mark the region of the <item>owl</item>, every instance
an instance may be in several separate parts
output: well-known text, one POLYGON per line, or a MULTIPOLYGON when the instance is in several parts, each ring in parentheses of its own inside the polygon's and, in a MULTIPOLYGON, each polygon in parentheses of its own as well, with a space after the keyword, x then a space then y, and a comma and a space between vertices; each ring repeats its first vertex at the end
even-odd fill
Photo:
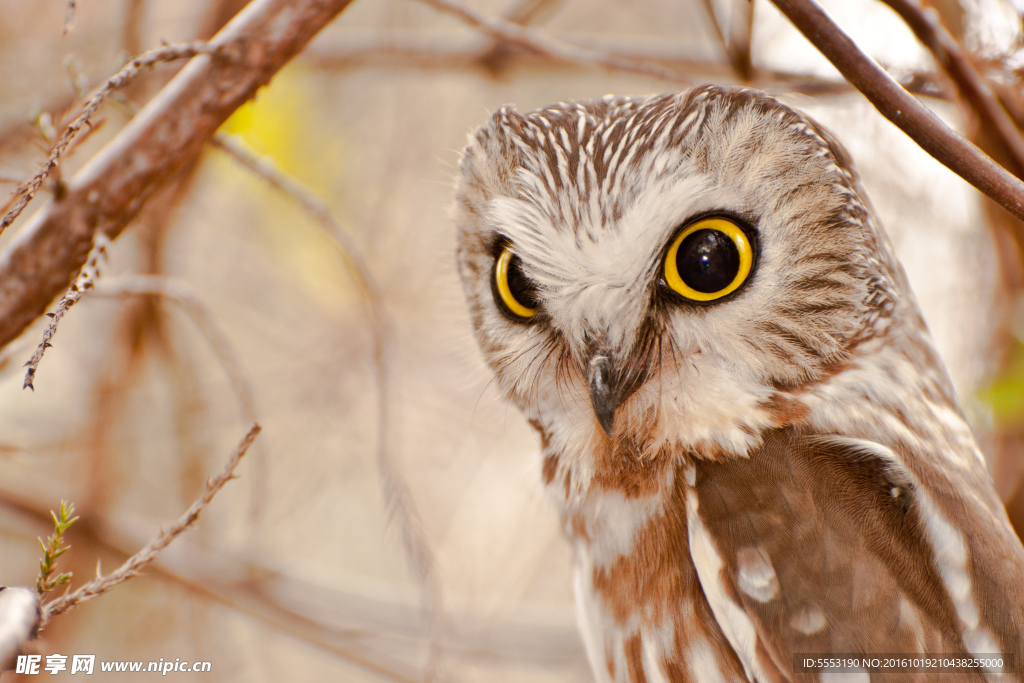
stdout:
MULTIPOLYGON (((456 196, 457 262, 476 338, 501 390, 536 431, 542 450, 541 478, 555 500, 575 557, 574 582, 579 626, 596 681, 819 681, 804 655, 1020 653, 1024 635, 1024 557, 901 268, 842 145, 816 122, 757 90, 707 85, 678 94, 562 103, 524 115, 504 106, 472 136, 461 160, 456 196)), ((851 674, 840 680, 929 680, 936 674, 897 671, 851 674)), ((985 680, 976 670, 944 674, 943 681, 985 680)))

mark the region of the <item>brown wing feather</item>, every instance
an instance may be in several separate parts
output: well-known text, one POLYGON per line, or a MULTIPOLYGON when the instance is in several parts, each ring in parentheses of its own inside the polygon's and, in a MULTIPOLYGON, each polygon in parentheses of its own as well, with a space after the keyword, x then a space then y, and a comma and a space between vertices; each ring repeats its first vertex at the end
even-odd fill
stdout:
MULTIPOLYGON (((695 487, 700 503, 699 514, 725 562, 722 577, 728 591, 754 622, 761 652, 783 671, 791 670, 794 653, 967 653, 957 612, 936 566, 912 480, 883 459, 849 446, 823 441, 789 428, 767 433, 763 447, 745 459, 696 463, 695 487), (773 597, 743 589, 742 573, 751 557, 761 557, 773 568, 778 585, 773 597)), ((982 680, 976 674, 946 676, 949 680, 982 680)))

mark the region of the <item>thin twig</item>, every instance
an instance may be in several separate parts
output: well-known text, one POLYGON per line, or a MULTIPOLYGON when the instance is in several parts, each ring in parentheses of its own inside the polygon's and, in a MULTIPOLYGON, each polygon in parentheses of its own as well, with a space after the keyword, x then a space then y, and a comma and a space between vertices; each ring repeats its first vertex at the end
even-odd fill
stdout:
MULTIPOLYGON (((167 580, 175 590, 189 591, 251 617, 265 625, 394 680, 422 682, 422 676, 392 649, 366 641, 367 634, 395 641, 421 643, 430 637, 430 628, 414 598, 398 588, 368 594, 359 582, 350 582, 344 577, 332 577, 327 585, 294 576, 248 557, 239 557, 222 549, 208 548, 188 537, 177 540, 174 556, 159 555, 146 571, 167 580), (215 576, 208 568, 217 567, 215 576)), ((473 661, 541 666, 586 666, 585 657, 571 614, 539 614, 531 610, 514 611, 482 618, 471 611, 447 615, 442 636, 445 647, 473 661)), ((92 520, 77 528, 74 539, 78 550, 127 557, 150 538, 151 522, 143 517, 120 513, 110 519, 92 520)), ((0 481, 0 508, 46 528, 52 523, 49 507, 39 502, 60 496, 50 481, 34 492, 11 480, 0 481)))
POLYGON ((18 237, 0 251, 0 348, 18 336, 64 292, 84 262, 98 229, 114 240, 160 188, 175 179, 179 171, 201 153, 207 141, 235 110, 250 99, 322 29, 349 5, 352 0, 253 0, 208 43, 215 55, 197 55, 110 141, 66 183, 66 192, 60 201, 51 201, 27 221, 18 237))
POLYGON ((41 170, 30 180, 16 190, 17 200, 0 222, 0 234, 13 223, 32 200, 48 176, 53 173, 66 149, 82 128, 90 125, 90 119, 100 105, 112 92, 127 85, 146 69, 159 63, 189 58, 214 51, 207 43, 198 41, 192 43, 168 45, 147 52, 133 59, 116 74, 107 80, 85 103, 80 114, 68 124, 57 141, 53 146, 47 159, 41 170))
POLYGON ((493 38, 511 43, 527 50, 536 52, 565 61, 588 64, 677 83, 688 83, 689 79, 685 74, 681 74, 650 64, 646 64, 623 59, 594 50, 567 43, 499 18, 488 17, 460 4, 446 0, 419 0, 437 10, 456 17, 465 23, 480 30, 493 38))
MULTIPOLYGON (((455 35, 429 36, 417 35, 394 37, 385 34, 379 36, 347 35, 341 40, 336 34, 309 47, 301 57, 303 63, 323 70, 348 70, 370 68, 394 68, 427 71, 471 71, 487 77, 495 77, 493 64, 486 61, 494 52, 475 38, 455 35)), ((689 54, 683 51, 650 49, 650 45, 605 45, 595 39, 585 44, 589 49, 626 61, 657 64, 694 82, 727 80, 735 77, 734 70, 723 60, 697 52, 689 54)), ((813 96, 848 93, 855 89, 845 81, 819 79, 808 75, 754 67, 751 77, 758 87, 770 92, 800 93, 813 96)), ((556 59, 544 54, 519 50, 502 52, 502 67, 546 71, 589 65, 556 59)), ((914 72, 899 81, 909 92, 947 100, 950 94, 933 72, 914 72)))
MULTIPOLYGON (((336 655, 385 679, 409 683, 423 683, 422 671, 389 649, 364 642, 368 633, 410 641, 424 639, 421 615, 416 614, 416 607, 395 595, 383 599, 365 595, 359 588, 332 581, 329 587, 300 582, 293 590, 294 580, 274 568, 205 548, 184 538, 177 539, 174 560, 160 554, 147 568, 147 574, 168 580, 176 589, 217 603, 330 654, 336 655), (297 589, 305 596, 324 595, 324 602, 297 606, 291 597, 297 589), (353 615, 356 623, 340 624, 313 607, 321 607, 330 615, 353 615), (219 567, 215 576, 209 572, 210 566, 219 567)), ((149 521, 119 512, 113 519, 103 519, 77 527, 75 535, 76 548, 130 558, 133 549, 147 543, 152 533, 139 531, 142 526, 153 528, 149 521)), ((520 661, 531 656, 530 643, 541 643, 540 661, 550 658, 552 644, 558 654, 581 655, 574 629, 558 628, 548 637, 543 623, 536 629, 529 628, 525 655, 518 630, 496 655, 520 661), (568 641, 562 648, 557 643, 558 639, 568 641)), ((0 482, 0 508, 32 518, 40 525, 52 524, 48 507, 37 501, 55 497, 57 493, 27 494, 24 488, 14 491, 10 481, 0 482)), ((469 643, 455 639, 451 646, 476 653, 488 646, 487 634, 469 629, 469 643)), ((25 628, 14 640, 19 646, 33 634, 39 614, 37 599, 31 629, 25 628)), ((5 640, 4 624, 0 624, 0 654, 5 640)), ((34 597, 36 590, 22 589, 34 597)), ((449 683, 459 683, 448 676, 449 683)))
MULTIPOLYGON (((297 181, 282 172, 267 158, 259 158, 235 138, 219 134, 211 138, 211 144, 297 202, 333 240, 346 262, 366 305, 374 348, 374 363, 377 386, 377 461, 381 476, 386 500, 392 515, 397 519, 408 557, 423 592, 424 607, 433 623, 438 623, 443 606, 440 581, 436 571, 436 562, 409 486, 393 461, 390 420, 393 402, 389 372, 393 356, 393 333, 379 285, 350 235, 339 224, 328 206, 297 181)), ((428 679, 434 675, 428 665, 428 679)), ((431 658, 435 655, 432 638, 431 658)))
MULTIPOLYGON (((31 360, 25 364, 28 368, 24 386, 34 389, 33 380, 39 364, 64 314, 85 295, 108 298, 125 298, 131 296, 157 296, 178 304, 192 320, 209 345, 225 373, 238 403, 242 419, 248 424, 258 423, 258 417, 254 389, 243 368, 236 350, 210 310, 192 288, 182 282, 169 277, 152 275, 131 275, 103 280, 99 279, 99 266, 109 242, 102 233, 97 233, 97 239, 102 241, 72 288, 60 301, 47 326, 43 338, 31 360)), ((254 465, 258 475, 254 477, 254 496, 260 496, 265 464, 261 451, 257 447, 254 465)))
MULTIPOLYGON (((497 39, 490 43, 483 43, 474 36, 446 35, 408 35, 399 37, 383 34, 379 36, 350 35, 342 39, 336 36, 311 46, 302 55, 303 62, 322 69, 348 69, 372 67, 392 67, 431 70, 473 70, 486 72, 489 67, 487 60, 496 46, 509 45, 504 39, 497 39)), ((607 60, 639 64, 644 63, 665 65, 667 71, 677 74, 674 81, 683 82, 695 77, 712 78, 729 78, 728 66, 721 60, 691 50, 692 55, 676 50, 659 52, 638 47, 636 51, 623 54, 594 41, 584 45, 579 48, 603 55, 607 60)), ((504 50, 502 58, 518 68, 545 69, 593 65, 590 60, 579 62, 543 53, 540 48, 523 50, 521 41, 514 50, 504 50)))
POLYGON ((984 79, 961 49, 953 37, 940 22, 934 9, 924 9, 917 0, 882 0, 889 6, 905 21, 919 39, 931 52, 936 62, 950 77, 956 85, 962 97, 967 101, 977 114, 983 127, 996 133, 1008 153, 1014 166, 1011 170, 1020 178, 1024 178, 1024 137, 1006 111, 1001 105, 984 79))
POLYGON ((222 471, 212 479, 208 479, 201 495, 171 527, 164 528, 145 546, 113 572, 104 576, 100 576, 74 591, 44 605, 40 625, 41 630, 52 617, 62 613, 81 603, 103 594, 119 584, 140 574, 141 570, 154 559, 156 555, 196 522, 202 512, 227 482, 234 478, 234 472, 240 461, 261 431, 260 424, 254 423, 230 456, 222 471))
POLYGON ((816 48, 888 119, 900 128, 928 153, 1006 209, 1019 219, 1024 220, 1024 185, 975 146, 950 129, 934 114, 912 96, 866 55, 854 43, 813 0, 771 0, 779 9, 816 48))
POLYGON ((105 264, 106 250, 110 242, 103 233, 97 233, 94 246, 74 283, 61 299, 54 312, 46 314, 50 317, 42 339, 33 355, 25 365, 27 369, 23 385, 23 389, 27 388, 34 391, 34 378, 45 351, 52 346, 51 341, 56 333, 58 325, 68 310, 78 302, 85 293, 94 287, 97 279, 100 275, 101 262, 105 264))
MULTIPOLYGON (((531 25, 543 13, 552 11, 564 0, 514 0, 502 13, 501 18, 510 23, 525 27, 531 25)), ((501 74, 508 62, 509 55, 523 51, 504 40, 492 38, 489 47, 479 55, 479 64, 494 75, 501 74)))

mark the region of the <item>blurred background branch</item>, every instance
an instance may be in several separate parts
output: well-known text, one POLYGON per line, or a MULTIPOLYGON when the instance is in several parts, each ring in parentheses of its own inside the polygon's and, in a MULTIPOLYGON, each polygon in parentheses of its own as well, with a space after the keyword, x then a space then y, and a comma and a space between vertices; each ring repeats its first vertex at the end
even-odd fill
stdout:
MULTIPOLYGON (((280 171, 271 159, 259 159, 239 141, 223 135, 217 135, 210 141, 213 146, 227 153, 231 158, 298 203, 322 228, 338 247, 366 305, 373 342, 373 355, 377 388, 377 460, 387 506, 397 521, 404 540, 407 556, 422 591, 422 602, 430 624, 438 628, 442 617, 443 599, 433 551, 430 546, 409 485, 400 469, 395 464, 391 445, 392 383, 389 373, 393 363, 393 331, 379 285, 354 241, 336 220, 328 206, 300 183, 280 171)), ((432 681, 436 676, 436 633, 429 637, 431 647, 425 678, 432 681)))

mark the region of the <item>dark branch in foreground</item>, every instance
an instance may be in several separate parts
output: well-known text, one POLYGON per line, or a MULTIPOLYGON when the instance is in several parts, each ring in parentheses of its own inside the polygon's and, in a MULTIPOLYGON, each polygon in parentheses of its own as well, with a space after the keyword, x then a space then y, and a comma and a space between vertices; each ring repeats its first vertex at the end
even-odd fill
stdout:
POLYGON ((1013 164, 1010 168, 1018 178, 1024 178, 1024 139, 1013 121, 1001 105, 984 79, 960 48, 955 40, 933 14, 924 10, 916 0, 882 0, 888 5, 905 21, 919 39, 932 53, 937 64, 950 76, 962 96, 976 112, 982 126, 994 132, 1005 147, 1013 164))
POLYGON ((15 221, 41 188, 45 180, 57 170, 61 158, 80 134, 85 135, 84 127, 90 132, 93 128, 91 118, 100 105, 111 93, 133 81, 144 70, 162 62, 192 57, 210 50, 205 43, 197 42, 183 45, 169 45, 148 52, 133 59, 114 76, 109 79, 87 101, 79 114, 65 129, 52 148, 49 156, 42 169, 30 180, 22 185, 15 193, 17 199, 0 222, 0 234, 15 221))
POLYGON ((914 140, 919 146, 1019 219, 1024 221, 1024 184, 971 143, 950 129, 935 115, 905 90, 863 52, 854 43, 813 0, 771 0, 779 9, 816 48, 887 118, 914 140))

